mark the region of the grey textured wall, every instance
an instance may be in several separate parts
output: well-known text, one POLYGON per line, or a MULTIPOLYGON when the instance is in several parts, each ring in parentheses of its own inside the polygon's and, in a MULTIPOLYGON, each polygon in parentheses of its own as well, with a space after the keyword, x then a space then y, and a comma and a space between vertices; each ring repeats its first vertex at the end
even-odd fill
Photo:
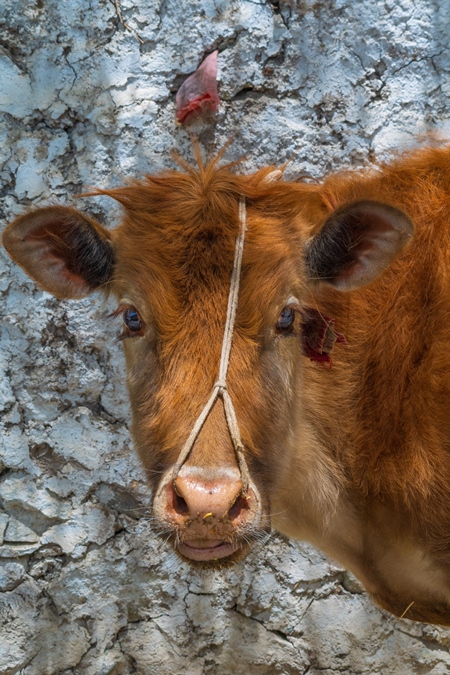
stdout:
MULTIPOLYGON (((122 355, 114 340, 118 328, 104 318, 107 309, 98 297, 79 302, 58 302, 39 290, 0 251, 0 507, 0 675, 68 675, 333 674, 446 675, 450 666, 448 631, 395 619, 373 607, 356 582, 307 545, 284 541, 274 535, 268 545, 232 570, 202 575, 190 570, 153 537, 145 509, 149 496, 130 442, 122 355)), ((219 48, 219 86, 222 103, 215 126, 196 124, 204 148, 212 155, 234 133, 227 159, 247 154, 245 170, 293 158, 287 173, 292 177, 307 172, 318 177, 337 167, 362 164, 394 147, 414 145, 416 136, 430 129, 449 130, 449 0, 279 0, 120 0, 122 15, 130 30, 120 23, 114 0, 2 0, 0 13, 1 215, 7 221, 30 205, 54 202, 73 204, 75 195, 89 186, 115 186, 125 178, 171 166, 169 151, 174 146, 190 157, 189 134, 175 123, 175 91, 208 50, 219 48)), ((113 225, 118 219, 116 207, 105 199, 85 199, 79 205, 113 225)))

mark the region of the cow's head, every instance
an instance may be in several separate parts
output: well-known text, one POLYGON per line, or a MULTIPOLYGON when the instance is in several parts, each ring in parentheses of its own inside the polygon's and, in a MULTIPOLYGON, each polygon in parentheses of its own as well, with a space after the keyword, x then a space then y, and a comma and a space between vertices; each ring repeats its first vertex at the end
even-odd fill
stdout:
POLYGON ((108 193, 122 204, 125 213, 121 225, 112 232, 75 209, 58 206, 41 208, 21 216, 6 229, 2 241, 10 254, 39 285, 59 298, 80 298, 98 288, 116 297, 127 364, 127 376, 133 414, 133 437, 154 494, 153 512, 164 533, 171 533, 174 546, 185 559, 202 563, 235 561, 271 524, 271 505, 279 503, 287 475, 298 474, 298 500, 302 498, 311 475, 330 484, 338 480, 326 448, 312 443, 305 425, 305 397, 309 384, 303 370, 309 358, 326 361, 336 333, 311 302, 311 288, 332 287, 346 292, 371 282, 399 252, 413 232, 410 220, 394 207, 371 201, 356 201, 331 211, 324 203, 319 187, 267 180, 270 168, 243 178, 213 164, 198 171, 170 172, 108 193), (247 224, 237 313, 226 385, 235 409, 250 479, 246 487, 225 417, 223 401, 219 395, 178 473, 173 471, 181 451, 217 380, 239 222, 238 205, 241 197, 246 200, 247 224))

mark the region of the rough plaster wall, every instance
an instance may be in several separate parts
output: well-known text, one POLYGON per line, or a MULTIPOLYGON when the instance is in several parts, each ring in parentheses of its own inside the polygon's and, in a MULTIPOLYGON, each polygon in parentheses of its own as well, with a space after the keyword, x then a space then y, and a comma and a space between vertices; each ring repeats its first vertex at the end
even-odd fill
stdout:
MULTIPOLYGON (((98 297, 79 302, 58 302, 39 290, 0 252, 1 343, 0 366, 0 675, 48 675, 156 675, 338 673, 444 675, 450 667, 448 631, 394 619, 373 607, 356 582, 308 546, 272 538, 269 544, 232 570, 202 575, 190 570, 154 538, 144 512, 149 499, 129 438, 123 359, 114 339, 117 328, 103 318, 107 310, 98 297)), ((334 167, 363 163, 395 146, 411 146, 417 133, 449 127, 448 0, 335 0, 266 2, 253 0, 121 0, 123 27, 113 0, 2 0, 0 70, 2 216, 7 221, 30 205, 52 202, 73 203, 73 196, 89 186, 107 186, 172 165, 168 152, 173 146, 189 157, 191 144, 185 129, 175 126, 174 95, 182 80, 195 69, 205 52, 219 47, 220 111, 215 125, 196 125, 203 145, 211 154, 235 133, 228 159, 247 154, 246 170, 292 158, 290 176, 307 172, 317 177, 334 167)), ((92 213, 113 225, 119 214, 108 200, 92 199, 80 203, 92 213)))

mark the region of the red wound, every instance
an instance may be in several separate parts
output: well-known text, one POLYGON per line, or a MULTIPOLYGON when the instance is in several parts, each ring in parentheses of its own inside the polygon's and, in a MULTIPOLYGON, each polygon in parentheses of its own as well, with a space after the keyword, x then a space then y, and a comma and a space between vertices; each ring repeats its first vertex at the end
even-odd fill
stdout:
POLYGON ((304 308, 301 310, 302 320, 302 342, 305 355, 309 357, 311 361, 316 361, 331 368, 332 362, 330 355, 335 343, 347 345, 347 343, 344 335, 334 330, 335 320, 328 317, 317 310, 312 308, 304 308))
POLYGON ((217 59, 218 51, 216 50, 205 58, 195 73, 188 77, 177 92, 176 97, 176 113, 177 121, 182 124, 186 124, 207 111, 212 112, 216 112, 218 108, 220 101, 217 88, 217 59))

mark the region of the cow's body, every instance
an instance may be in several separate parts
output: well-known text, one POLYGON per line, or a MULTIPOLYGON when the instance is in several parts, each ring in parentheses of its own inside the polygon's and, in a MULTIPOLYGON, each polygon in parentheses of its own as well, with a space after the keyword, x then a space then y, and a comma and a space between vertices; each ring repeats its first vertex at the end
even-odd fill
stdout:
POLYGON ((123 224, 111 234, 76 212, 52 207, 22 217, 10 226, 4 241, 11 254, 37 281, 60 297, 77 297, 102 284, 118 298, 127 329, 125 344, 135 443, 155 493, 155 513, 164 527, 173 527, 175 544, 182 555, 192 561, 235 560, 243 543, 271 525, 291 537, 309 540, 355 573, 380 605, 400 616, 450 625, 450 169, 450 149, 426 149, 371 172, 333 175, 320 185, 266 181, 267 171, 243 178, 212 166, 199 172, 172 173, 109 193, 126 207, 123 224), (178 477, 171 473, 182 446, 216 381, 237 228, 237 200, 246 197, 248 226, 228 386, 235 406, 252 480, 250 490, 244 494, 220 401, 213 409, 178 477), (304 356, 298 333, 304 330, 305 307, 336 320, 336 329, 345 335, 348 346, 335 346, 331 370, 304 356), (78 247, 82 253, 73 264, 70 255, 78 247), (328 226, 335 241, 321 236, 328 226), (411 236, 408 216, 415 222, 415 234, 411 236))
POLYGON ((317 368, 314 362, 305 363, 303 404, 308 413, 299 438, 313 436, 319 449, 327 448, 327 459, 334 458, 329 488, 333 504, 336 476, 342 476, 343 484, 326 524, 313 494, 326 488, 323 474, 299 509, 294 498, 298 473, 289 468, 283 480, 285 491, 273 505, 273 510, 282 514, 273 520, 276 528, 294 537, 308 539, 355 572, 382 606, 401 615, 413 601, 406 617, 450 624, 450 229, 450 150, 427 150, 407 157, 368 175, 331 176, 320 189, 332 203, 339 204, 363 198, 392 203, 411 215, 415 224, 415 235, 403 254, 371 285, 347 295, 325 287, 312 295, 324 313, 335 318, 337 327, 347 336, 348 348, 333 350, 334 367, 329 371, 317 368), (304 510, 311 511, 311 525, 305 527, 304 510))

